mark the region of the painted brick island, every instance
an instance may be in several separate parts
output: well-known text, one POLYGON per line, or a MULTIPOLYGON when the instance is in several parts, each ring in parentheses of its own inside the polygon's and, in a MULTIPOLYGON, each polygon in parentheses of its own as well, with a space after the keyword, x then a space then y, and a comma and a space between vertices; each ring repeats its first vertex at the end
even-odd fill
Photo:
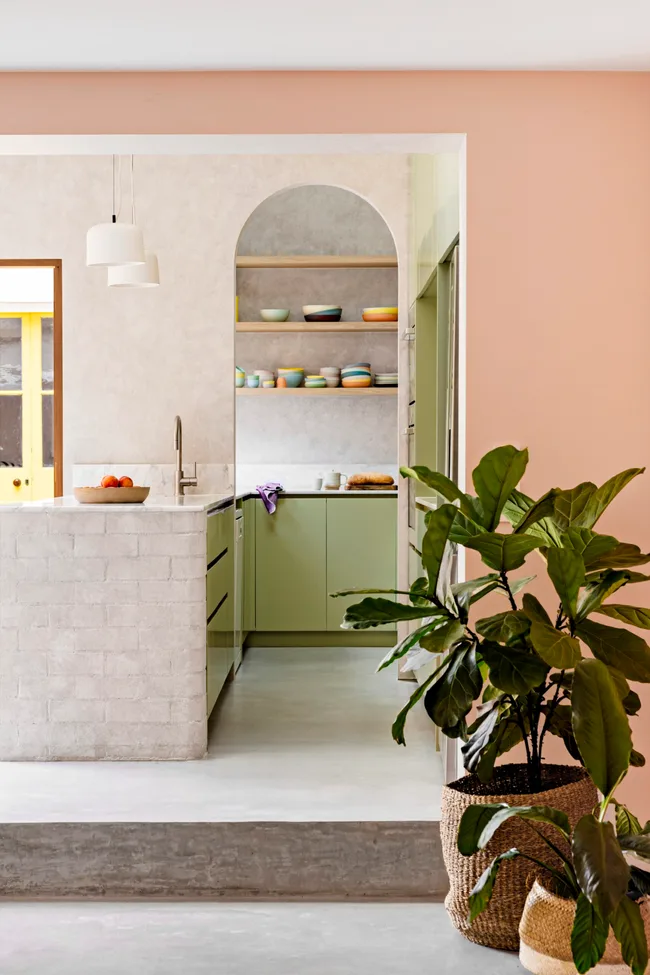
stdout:
POLYGON ((207 747, 206 687, 206 560, 208 515, 234 499, 222 496, 150 499, 143 505, 80 505, 70 498, 31 504, 0 506, 0 760, 175 760, 203 758, 207 747))

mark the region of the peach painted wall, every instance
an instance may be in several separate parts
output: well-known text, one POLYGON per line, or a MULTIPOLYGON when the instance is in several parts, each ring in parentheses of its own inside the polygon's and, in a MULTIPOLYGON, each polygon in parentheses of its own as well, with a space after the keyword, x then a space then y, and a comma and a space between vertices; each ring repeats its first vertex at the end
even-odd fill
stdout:
MULTIPOLYGON (((588 477, 600 482, 617 469, 648 463, 650 446, 650 74, 626 73, 242 73, 186 74, 0 75, 0 133, 282 133, 467 132, 468 243, 467 460, 469 470, 484 450, 503 441, 530 446, 532 458, 526 486, 533 495, 552 484, 568 486, 588 477)), ((612 534, 650 549, 650 474, 634 483, 601 523, 612 534)), ((650 769, 632 772, 625 791, 641 816, 650 816, 650 769)), ((645 691, 643 717, 635 719, 635 741, 639 750, 650 751, 650 692, 645 691)), ((648 605, 648 587, 637 586, 634 600, 648 605)))

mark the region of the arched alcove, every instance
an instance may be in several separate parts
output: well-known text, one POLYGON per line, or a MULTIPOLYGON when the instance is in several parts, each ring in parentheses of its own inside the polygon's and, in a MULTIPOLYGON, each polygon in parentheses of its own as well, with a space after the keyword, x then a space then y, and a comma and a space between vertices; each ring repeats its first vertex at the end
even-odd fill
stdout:
MULTIPOLYGON (((275 373, 280 366, 303 366, 307 374, 318 374, 321 367, 369 361, 373 372, 397 372, 397 325, 384 323, 371 332, 362 320, 362 310, 371 306, 398 306, 398 270, 394 237, 387 223, 370 202, 351 190, 332 185, 310 184, 286 188, 261 201, 243 226, 237 246, 237 291, 240 322, 236 339, 236 362, 248 374, 263 368, 275 373), (303 305, 331 303, 342 306, 342 325, 314 333, 304 329, 303 305), (254 329, 263 308, 284 308, 290 310, 288 325, 254 329), (335 258, 337 266, 300 266, 300 260, 322 256, 335 258), (247 260, 242 267, 243 258, 277 258, 276 266, 262 266, 264 261, 247 260), (361 258, 371 258, 366 266, 356 266, 361 258)), ((345 473, 367 469, 397 470, 397 389, 370 389, 348 397, 349 390, 332 390, 328 396, 309 395, 309 390, 298 390, 299 395, 286 395, 280 390, 251 390, 237 397, 237 480, 246 487, 263 477, 306 488, 318 471, 334 468, 345 473)))

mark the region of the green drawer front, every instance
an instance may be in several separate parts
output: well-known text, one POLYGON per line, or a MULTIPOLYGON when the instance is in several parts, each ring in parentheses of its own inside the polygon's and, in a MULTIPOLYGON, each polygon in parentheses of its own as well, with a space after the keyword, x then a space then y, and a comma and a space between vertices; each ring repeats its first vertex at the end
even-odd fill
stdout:
POLYGON ((234 547, 234 505, 223 510, 208 514, 207 523, 207 561, 208 565, 221 554, 223 550, 227 548, 232 551, 234 547))
POLYGON ((210 631, 233 630, 234 596, 234 586, 233 563, 231 551, 229 551, 207 572, 206 585, 206 602, 208 625, 210 631))
MULTIPOLYGON (((327 593, 352 588, 396 588, 397 508, 397 498, 364 498, 327 499, 327 593)), ((344 597, 333 599, 327 595, 327 630, 339 629, 347 606, 359 601, 363 596, 344 597)))

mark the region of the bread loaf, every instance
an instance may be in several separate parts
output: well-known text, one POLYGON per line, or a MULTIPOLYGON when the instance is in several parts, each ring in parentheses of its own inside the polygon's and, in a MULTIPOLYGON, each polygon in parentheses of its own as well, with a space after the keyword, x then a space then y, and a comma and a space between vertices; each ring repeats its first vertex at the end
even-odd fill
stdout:
POLYGON ((348 483, 344 486, 346 491, 372 492, 373 491, 397 491, 397 485, 393 483, 394 484, 352 484, 348 483))
POLYGON ((370 472, 351 475, 348 479, 347 484, 352 486, 371 485, 376 485, 389 486, 393 485, 394 481, 392 476, 388 474, 370 472))

